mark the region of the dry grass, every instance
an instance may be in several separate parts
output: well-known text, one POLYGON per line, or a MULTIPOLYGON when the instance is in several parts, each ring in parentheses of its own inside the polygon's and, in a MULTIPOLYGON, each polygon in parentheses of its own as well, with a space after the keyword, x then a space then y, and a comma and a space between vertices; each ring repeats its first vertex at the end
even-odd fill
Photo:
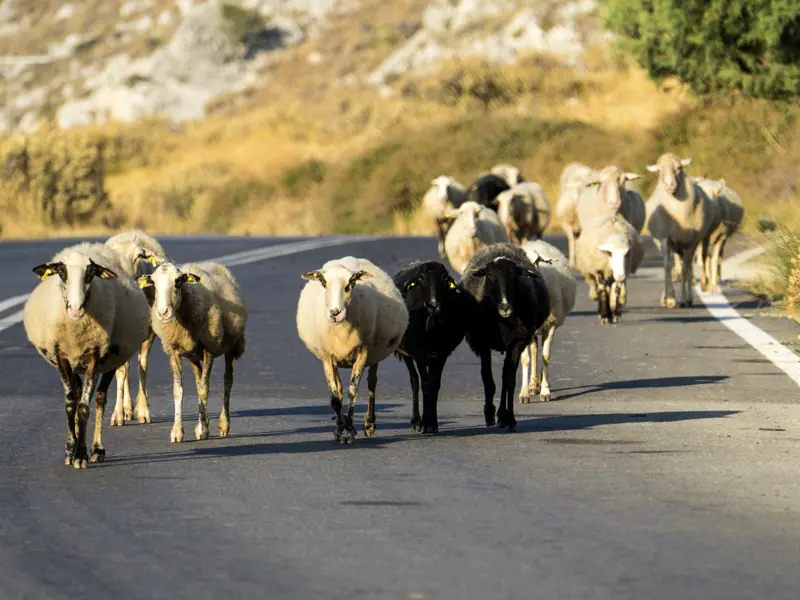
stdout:
MULTIPOLYGON (((386 3, 369 0, 354 13, 333 17, 327 33, 284 53, 264 71, 265 89, 217 100, 210 118, 175 129, 157 122, 103 127, 63 134, 66 147, 87 136, 104 141, 107 166, 105 183, 111 206, 108 216, 80 225, 80 232, 138 225, 156 233, 220 232, 263 234, 312 234, 336 232, 431 233, 431 224, 419 214, 418 204, 431 178, 446 173, 465 183, 496 162, 510 161, 544 186, 553 204, 557 201, 559 172, 568 161, 579 160, 595 166, 613 163, 646 176, 641 190, 648 194, 654 182, 644 167, 665 150, 693 156, 692 173, 726 178, 745 200, 748 216, 766 211, 790 229, 800 229, 797 192, 800 175, 800 132, 797 126, 798 104, 776 104, 732 98, 697 101, 673 80, 656 87, 643 72, 602 47, 591 51, 587 71, 577 71, 540 56, 530 56, 505 66, 474 60, 446 64, 435 74, 420 78, 398 78, 391 83, 396 95, 387 99, 361 84, 344 85, 348 74, 362 79, 416 31, 425 4, 410 0, 386 3), (321 62, 308 60, 317 53, 321 62)), ((8 209, 0 214, 0 226, 4 237, 38 236, 59 230, 8 209)), ((36 3, 41 15, 52 15, 52 2, 36 3)), ((83 4, 85 12, 101 4, 95 0, 83 4)))

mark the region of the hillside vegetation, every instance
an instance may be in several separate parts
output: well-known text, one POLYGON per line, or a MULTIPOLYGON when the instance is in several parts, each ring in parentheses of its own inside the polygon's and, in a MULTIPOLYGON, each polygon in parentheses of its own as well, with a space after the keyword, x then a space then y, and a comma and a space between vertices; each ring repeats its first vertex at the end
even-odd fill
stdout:
POLYGON ((512 162, 545 187, 553 204, 557 201, 559 172, 568 161, 579 160, 599 167, 610 162, 645 176, 641 188, 647 194, 654 183, 645 166, 667 150, 694 157, 690 173, 725 178, 744 198, 751 228, 754 216, 764 211, 792 230, 800 226, 797 204, 800 175, 800 105, 795 101, 772 102, 735 95, 696 98, 672 78, 654 85, 645 72, 604 45, 589 51, 583 64, 568 66, 553 58, 533 53, 511 64, 490 63, 477 57, 452 60, 431 73, 396 75, 386 80, 387 88, 340 83, 345 75, 370 73, 406 38, 398 24, 415 21, 420 4, 402 1, 383 11, 383 3, 367 2, 355 13, 331 17, 328 33, 286 51, 268 67, 265 87, 217 98, 208 118, 176 126, 154 120, 61 130, 49 126, 30 136, 4 140, 0 152, 6 175, 0 184, 2 236, 23 237, 142 226, 155 233, 209 232, 258 234, 383 233, 431 233, 432 227, 416 210, 431 178, 446 173, 465 183, 498 161, 512 162))

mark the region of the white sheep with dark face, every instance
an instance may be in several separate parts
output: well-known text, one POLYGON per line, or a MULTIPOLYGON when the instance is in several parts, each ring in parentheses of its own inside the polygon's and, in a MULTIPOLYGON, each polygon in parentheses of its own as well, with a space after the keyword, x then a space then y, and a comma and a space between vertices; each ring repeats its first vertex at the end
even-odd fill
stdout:
POLYGON ((353 442, 356 433, 353 418, 358 389, 364 370, 368 368, 369 405, 364 422, 364 433, 369 437, 375 433, 375 398, 378 364, 393 353, 400 345, 408 323, 408 311, 401 295, 390 276, 368 260, 349 256, 325 263, 320 269, 304 273, 302 277, 307 281, 300 294, 297 311, 297 333, 306 346, 322 363, 336 418, 335 439, 344 444, 353 442), (345 416, 342 411, 343 391, 338 368, 352 368, 348 391, 349 406, 345 416))
POLYGON ((422 204, 427 215, 436 222, 438 240, 437 244, 440 257, 445 258, 444 241, 450 221, 444 216, 450 211, 460 206, 466 199, 466 189, 451 177, 447 176, 439 176, 431 181, 431 186, 424 196, 422 204))
POLYGON ((147 301, 123 267, 120 255, 104 244, 84 243, 64 249, 49 261, 32 269, 41 280, 25 304, 23 321, 27 337, 41 355, 58 370, 64 390, 66 411, 69 423, 65 463, 81 469, 86 468, 89 458, 86 442, 86 431, 92 395, 95 394, 96 416, 91 462, 102 461, 106 455, 102 439, 102 424, 107 392, 116 369, 127 362, 148 335, 147 301))

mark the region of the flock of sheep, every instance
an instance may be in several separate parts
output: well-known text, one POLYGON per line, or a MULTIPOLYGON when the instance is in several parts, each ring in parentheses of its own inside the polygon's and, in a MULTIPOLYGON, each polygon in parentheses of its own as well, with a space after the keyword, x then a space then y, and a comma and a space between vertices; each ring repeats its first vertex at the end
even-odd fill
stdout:
MULTIPOLYGON (((659 174, 658 186, 646 205, 630 183, 640 176, 609 166, 599 171, 575 162, 564 168, 556 217, 569 238, 569 258, 540 238, 550 221, 549 201, 541 185, 524 181, 517 167, 498 165, 465 188, 447 176, 434 179, 423 203, 439 230, 439 252, 462 278, 457 283, 440 261, 414 261, 392 276, 367 259, 349 256, 330 261, 306 274, 297 309, 297 332, 304 345, 321 361, 336 421, 334 439, 347 445, 356 437, 353 418, 360 381, 366 370, 369 398, 363 429, 368 437, 375 434, 375 396, 379 364, 394 353, 409 370, 413 401, 411 428, 426 433, 438 432, 437 403, 445 361, 464 340, 481 361, 485 424, 515 430, 514 399, 518 366, 523 364, 519 401, 550 400, 549 366, 554 335, 575 305, 576 287, 572 266, 582 271, 602 322, 617 322, 627 299, 627 276, 636 272, 644 255, 640 234, 646 222, 663 254, 665 274, 664 306, 676 307, 673 280, 682 283, 682 305, 692 304, 692 264, 697 253, 703 289, 717 289, 725 243, 741 224, 743 210, 740 198, 722 181, 691 178, 683 171, 690 161, 667 153, 647 169, 659 174), (499 408, 494 405, 495 386, 491 365, 491 351, 504 353, 499 408), (340 368, 351 368, 345 410, 340 368), (423 407, 418 407, 421 384, 423 407)), ((240 287, 228 268, 212 262, 175 266, 157 240, 138 229, 114 235, 104 243, 82 243, 67 248, 33 270, 41 280, 24 307, 25 334, 43 358, 57 369, 64 390, 68 427, 65 463, 79 469, 105 458, 102 428, 108 388, 116 376, 117 398, 110 425, 123 425, 126 420, 151 421, 147 395, 148 355, 157 336, 161 341, 173 374, 174 419, 170 442, 182 442, 182 360, 186 357, 196 377, 199 408, 195 439, 209 438, 207 403, 211 370, 216 357, 225 357, 223 404, 219 419, 219 436, 229 435, 233 362, 244 354, 247 311, 240 287), (138 350, 138 387, 135 411, 130 393, 130 361, 138 350), (90 455, 85 440, 92 396, 96 405, 94 437, 90 455)))

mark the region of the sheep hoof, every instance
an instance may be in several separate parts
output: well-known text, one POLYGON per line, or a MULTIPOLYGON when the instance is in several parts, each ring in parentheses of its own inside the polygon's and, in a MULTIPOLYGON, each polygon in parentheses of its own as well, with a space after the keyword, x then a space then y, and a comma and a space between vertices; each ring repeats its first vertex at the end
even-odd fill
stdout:
POLYGON ((220 437, 227 437, 229 433, 230 428, 229 421, 220 419, 218 428, 220 437))
POLYGON ((615 324, 619 323, 620 321, 620 315, 613 315, 611 319, 611 322, 615 324))
POLYGON ((519 403, 522 404, 526 404, 530 403, 530 396, 526 394, 528 393, 522 393, 521 391, 519 398, 519 403))
POLYGON ((88 462, 85 456, 81 457, 76 456, 73 460, 72 465, 76 470, 81 469, 86 469, 88 466, 88 462))
POLYGON ((135 419, 134 412, 132 407, 125 407, 124 410, 124 414, 125 420, 131 421, 135 419))
POLYGON ((356 433, 354 429, 344 429, 342 432, 340 442, 343 445, 353 444, 355 440, 356 433))
POLYGON ((548 393, 542 393, 540 396, 540 401, 543 402, 549 402, 551 399, 551 395, 548 391, 548 393))
POLYGON ((662 295, 661 300, 661 304, 663 307, 672 309, 677 307, 677 302, 676 298, 672 297, 666 297, 662 295))
POLYGON ((71 466, 74 459, 74 452, 68 449, 65 453, 65 466, 71 466))
POLYGON ((594 301, 598 300, 597 299, 597 292, 595 288, 590 288, 589 291, 589 298, 594 301))
POLYGON ((200 441, 203 440, 207 440, 209 437, 209 430, 208 426, 203 423, 198 423, 195 428, 195 432, 196 440, 200 441))
POLYGON ((111 417, 110 424, 110 426, 123 426, 124 424, 124 420, 123 415, 116 412, 114 412, 111 417))
POLYGON ((416 432, 418 433, 422 431, 423 427, 422 425, 422 421, 419 417, 415 417, 414 419, 413 417, 410 423, 410 427, 411 431, 416 432))
POLYGON ((104 448, 93 448, 91 457, 89 462, 95 463, 104 462, 105 458, 106 452, 104 448))
POLYGON ((182 425, 174 425, 171 431, 170 438, 170 443, 181 443, 184 438, 184 430, 182 425))
POLYGON ((495 416, 496 414, 494 405, 490 406, 485 406, 484 409, 485 422, 487 427, 491 427, 495 425, 496 421, 495 416))
POLYGON ((151 423, 151 417, 150 412, 148 407, 144 407, 142 408, 137 408, 137 420, 139 424, 144 424, 151 423))
POLYGON ((514 422, 507 425, 507 431, 510 433, 515 433, 517 429, 516 422, 514 422))
POLYGON ((600 324, 607 324, 609 323, 609 319, 605 316, 599 316, 599 320, 600 324))
POLYGON ((367 438, 370 438, 374 436, 376 431, 376 427, 375 423, 371 423, 365 422, 364 427, 364 433, 367 438))
POLYGON ((422 431, 423 434, 434 434, 438 433, 439 429, 438 428, 438 424, 427 424, 423 426, 422 431))

